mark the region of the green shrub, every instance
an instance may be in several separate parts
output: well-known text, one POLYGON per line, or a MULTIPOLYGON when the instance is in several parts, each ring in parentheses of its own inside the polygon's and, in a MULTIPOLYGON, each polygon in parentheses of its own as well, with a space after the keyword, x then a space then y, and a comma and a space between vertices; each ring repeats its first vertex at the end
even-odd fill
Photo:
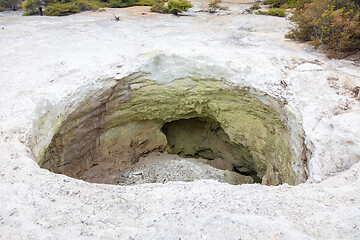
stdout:
POLYGON ((285 17, 286 15, 286 10, 278 8, 272 8, 266 11, 261 11, 261 10, 257 12, 256 13, 256 14, 263 15, 268 15, 272 16, 285 17))
POLYGON ((81 8, 77 5, 74 3, 71 2, 67 3, 62 3, 64 4, 59 3, 55 3, 46 8, 44 12, 46 15, 55 16, 64 16, 76 13, 80 13, 81 12, 81 8))
POLYGON ((211 1, 208 5, 208 10, 210 13, 214 13, 219 10, 228 10, 228 7, 221 7, 220 4, 222 1, 223 0, 215 0, 211 1))
POLYGON ((71 1, 63 0, 43 0, 45 6, 48 6, 55 3, 66 3, 71 1))
POLYGON ((254 3, 250 8, 250 10, 254 10, 252 11, 257 10, 261 9, 261 7, 259 3, 254 3))
MULTIPOLYGON (((45 7, 44 15, 61 16, 68 15, 81 12, 82 11, 92 10, 93 11, 103 7, 121 8, 125 7, 136 6, 152 6, 156 5, 155 0, 26 0, 23 5, 25 12, 25 16, 36 14, 39 12, 39 7, 45 7)), ((185 0, 180 0, 182 1, 178 1, 180 5, 176 7, 180 10, 184 8, 181 4, 184 4, 185 0)), ((168 13, 168 7, 164 5, 163 0, 162 0, 162 4, 168 13)), ((161 4, 156 6, 161 10, 161 4)), ((0 0, 0 1, 9 1, 7 0, 0 0)), ((174 12, 178 11, 174 8, 174 12)), ((8 0, 10 1, 14 1, 16 0, 8 0)), ((17 1, 22 1, 18 0, 17 1)))
POLYGON ((152 7, 151 7, 150 11, 153 12, 164 13, 168 13, 168 9, 163 0, 156 0, 152 7))
POLYGON ((140 1, 136 3, 136 5, 141 6, 153 6, 155 3, 155 1, 151 0, 140 0, 140 1))
POLYGON ((26 0, 23 4, 23 8, 25 12, 25 16, 33 15, 39 13, 39 7, 46 7, 44 14, 54 16, 62 16, 89 10, 95 10, 99 8, 102 4, 102 3, 96 0, 26 0))
POLYGON ((189 1, 185 0, 170 0, 167 5, 168 9, 168 12, 175 15, 178 15, 178 13, 186 12, 189 8, 193 7, 191 3, 189 1))
POLYGON ((290 20, 294 23, 294 27, 286 36, 286 37, 298 40, 307 41, 316 47, 321 47, 328 52, 328 55, 334 57, 341 57, 346 52, 355 52, 360 50, 360 11, 358 1, 350 0, 313 0, 309 3, 304 3, 303 5, 299 5, 290 20))
POLYGON ((165 6, 165 2, 162 0, 156 0, 156 1, 150 10, 150 11, 154 12, 163 13, 170 13, 176 15, 177 15, 182 12, 186 12, 188 9, 192 7, 192 5, 189 1, 185 0, 170 0, 165 6))
POLYGON ((6 11, 5 10, 5 9, 1 7, 0 8, 0 12, 6 11))
POLYGON ((25 14, 23 15, 27 16, 37 14, 39 11, 39 7, 42 6, 42 2, 39 0, 26 0, 22 5, 22 7, 25 12, 25 14))
POLYGON ((100 6, 100 2, 91 0, 78 0, 74 1, 75 5, 79 7, 80 9, 80 11, 97 10, 100 6))
POLYGON ((121 8, 133 6, 136 6, 138 2, 137 0, 111 0, 109 3, 109 7, 114 8, 121 8))

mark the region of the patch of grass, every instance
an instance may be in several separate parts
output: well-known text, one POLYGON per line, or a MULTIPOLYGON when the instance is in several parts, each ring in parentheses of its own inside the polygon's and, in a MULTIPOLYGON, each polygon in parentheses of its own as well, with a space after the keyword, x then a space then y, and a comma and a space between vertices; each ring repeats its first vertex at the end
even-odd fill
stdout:
POLYGON ((287 14, 285 9, 276 8, 272 8, 266 11, 261 11, 261 10, 256 12, 256 14, 263 15, 267 15, 281 17, 285 17, 287 14))

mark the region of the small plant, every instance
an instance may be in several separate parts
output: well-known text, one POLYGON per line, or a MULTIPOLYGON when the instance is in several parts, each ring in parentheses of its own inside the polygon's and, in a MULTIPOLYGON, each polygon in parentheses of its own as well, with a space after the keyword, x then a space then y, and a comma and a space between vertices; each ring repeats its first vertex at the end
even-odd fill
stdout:
POLYGON ((284 9, 276 8, 272 8, 266 11, 261 11, 261 10, 256 12, 256 14, 263 15, 267 15, 281 17, 285 17, 286 15, 286 10, 284 9))
POLYGON ((210 13, 214 13, 219 10, 228 10, 228 7, 224 7, 220 6, 220 5, 222 1, 223 0, 215 0, 211 1, 208 5, 208 10, 210 13))
POLYGON ((254 10, 253 11, 261 9, 261 7, 259 3, 254 3, 250 8, 250 10, 254 10))
POLYGON ((1 7, 0 8, 0 12, 6 11, 5 10, 5 9, 1 7))
POLYGON ((177 15, 180 13, 188 11, 189 8, 193 7, 193 6, 189 1, 185 0, 170 0, 167 5, 168 9, 168 12, 172 14, 177 15))
POLYGON ((170 13, 176 15, 178 15, 179 13, 186 12, 190 7, 191 9, 192 5, 189 1, 185 0, 170 0, 165 6, 165 2, 162 0, 157 0, 154 4, 150 10, 150 11, 154 12, 163 13, 170 13))

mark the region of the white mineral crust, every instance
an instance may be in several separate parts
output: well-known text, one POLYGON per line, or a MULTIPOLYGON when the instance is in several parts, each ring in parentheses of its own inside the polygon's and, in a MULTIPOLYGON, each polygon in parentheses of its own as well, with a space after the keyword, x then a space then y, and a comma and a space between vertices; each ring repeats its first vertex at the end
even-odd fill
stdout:
MULTIPOLYGON (((360 67, 344 60, 331 60, 307 46, 283 38, 289 26, 287 19, 239 13, 249 5, 227 3, 232 14, 212 14, 190 11, 187 17, 148 13, 149 8, 108 9, 104 12, 87 12, 65 17, 23 17, 18 13, 0 12, 0 239, 231 239, 360 239, 360 102, 351 92, 354 86, 360 86, 360 67), (253 184, 235 186, 210 180, 198 180, 194 182, 172 182, 126 186, 92 184, 50 172, 36 165, 36 158, 51 140, 55 126, 75 108, 77 103, 96 91, 107 87, 106 77, 120 78, 137 71, 151 72, 154 80, 161 82, 192 75, 225 79, 239 86, 251 87, 287 101, 288 107, 295 115, 297 123, 302 125, 308 150, 308 182, 295 186, 265 186, 253 184), (120 16, 120 22, 113 21, 113 12, 120 16)), ((196 2, 194 9, 201 9, 205 2, 196 2)))

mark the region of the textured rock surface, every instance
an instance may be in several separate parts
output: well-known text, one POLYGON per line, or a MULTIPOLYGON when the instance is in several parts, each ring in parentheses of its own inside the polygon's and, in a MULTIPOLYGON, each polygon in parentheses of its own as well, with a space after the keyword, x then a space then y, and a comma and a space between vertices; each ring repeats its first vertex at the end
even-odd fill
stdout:
MULTIPOLYGON (((167 140, 161 129, 165 123, 181 119, 189 119, 197 117, 207 118, 219 125, 213 129, 213 137, 200 136, 205 133, 190 131, 185 140, 181 130, 173 135, 171 141, 178 137, 185 143, 197 139, 197 147, 201 147, 202 138, 211 141, 210 148, 219 153, 213 158, 222 158, 231 161, 235 167, 246 169, 251 172, 260 183, 263 177, 265 184, 276 185, 283 183, 296 184, 306 181, 306 169, 304 156, 298 156, 292 148, 291 138, 286 121, 288 117, 286 112, 276 100, 265 94, 258 93, 249 89, 239 89, 223 80, 209 79, 195 79, 191 78, 177 79, 165 84, 158 84, 150 79, 151 75, 138 73, 116 81, 114 86, 100 94, 98 98, 91 96, 82 103, 78 107, 62 124, 40 161, 40 166, 57 173, 61 173, 93 182, 116 183, 116 176, 130 166, 138 161, 139 157, 150 152, 159 151, 164 151, 167 145, 167 140), (222 130, 218 143, 216 130, 219 126, 222 130), (293 166, 299 166, 296 173, 293 166), (105 173, 99 175, 102 167, 105 173)), ((295 149, 303 153, 304 145, 300 143, 295 149)), ((297 138, 302 138, 302 131, 295 133, 297 138)), ((200 122, 189 123, 186 129, 200 122)), ((182 151, 173 149, 173 153, 177 154, 182 151)), ((182 155, 192 155, 186 152, 182 155)))

